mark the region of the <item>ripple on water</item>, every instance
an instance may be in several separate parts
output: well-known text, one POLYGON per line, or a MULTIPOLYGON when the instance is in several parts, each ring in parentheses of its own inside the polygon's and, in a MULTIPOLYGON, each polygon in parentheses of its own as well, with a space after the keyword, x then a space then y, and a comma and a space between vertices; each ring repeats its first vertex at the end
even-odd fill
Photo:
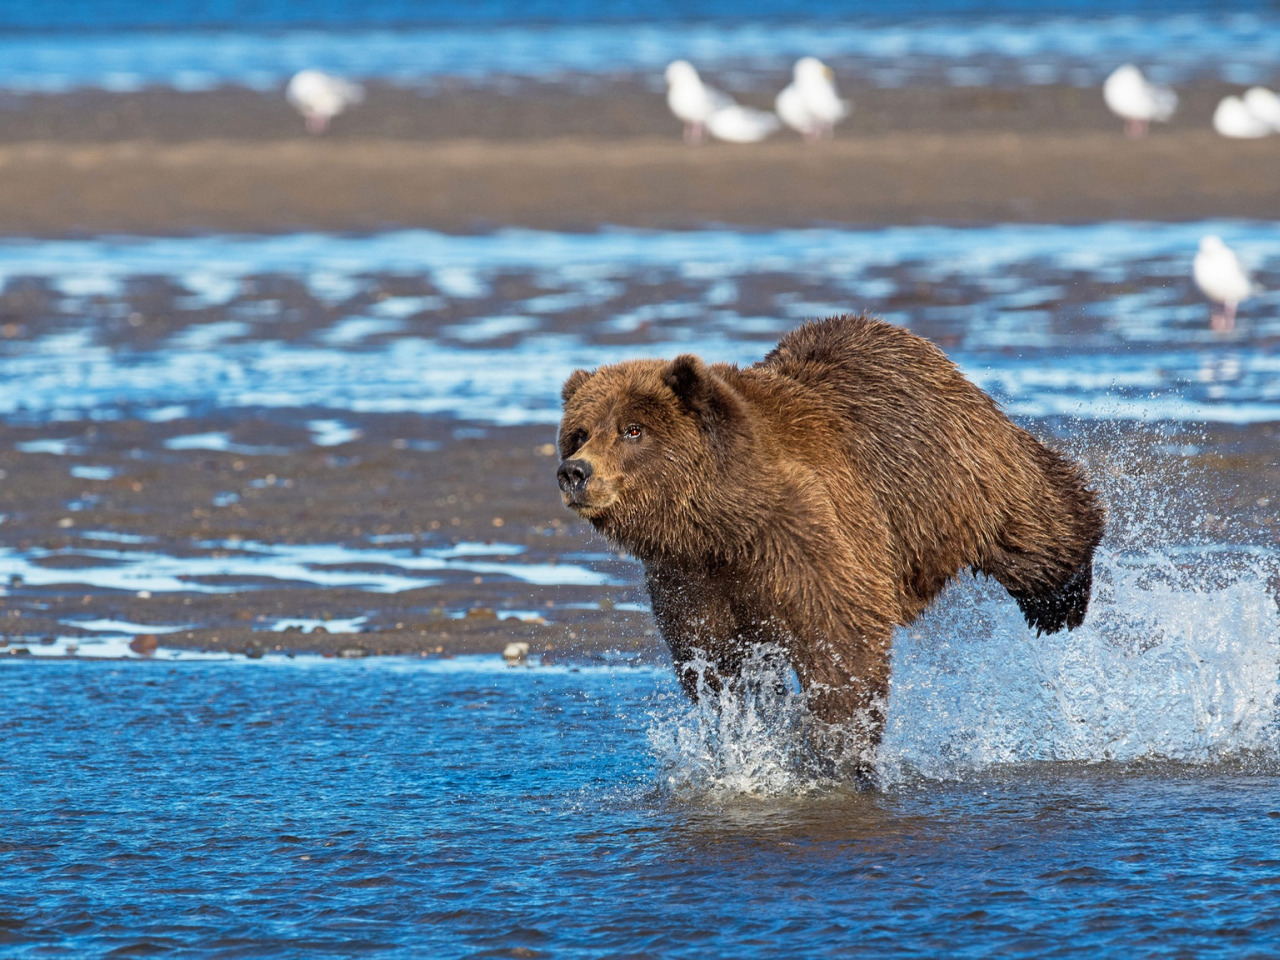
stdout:
MULTIPOLYGON (((1271 223, 1204 222, 1188 224, 1007 225, 972 228, 916 227, 861 231, 797 230, 750 234, 713 230, 677 234, 615 230, 580 236, 513 230, 462 238, 411 230, 360 238, 308 234, 273 238, 201 238, 0 244, 0 278, 45 277, 68 298, 51 333, 9 345, 0 362, 0 412, 44 420, 130 415, 171 418, 191 409, 310 407, 341 413, 458 414, 502 424, 556 422, 559 384, 574 366, 592 367, 630 355, 667 356, 691 350, 733 362, 755 362, 785 329, 809 317, 844 310, 869 310, 935 339, 1014 415, 1248 423, 1273 421, 1280 406, 1280 281, 1271 279, 1280 261, 1280 234, 1271 223), (128 277, 163 276, 212 307, 233 313, 247 304, 266 311, 248 336, 237 335, 210 352, 199 333, 183 332, 150 345, 98 343, 111 330, 67 290, 97 284, 128 311, 128 277), (1190 263, 1200 236, 1213 231, 1227 237, 1270 289, 1248 303, 1235 333, 1225 336, 1208 329, 1208 308, 1189 282, 1190 263), (281 315, 300 307, 243 295, 248 277, 291 277, 304 304, 332 303, 338 315, 313 335, 281 334, 281 315), (398 275, 436 287, 376 318, 376 283, 398 275), (536 285, 525 300, 494 297, 495 285, 505 278, 536 285)), ((192 330, 210 326, 219 338, 230 332, 194 306, 192 330)), ((211 445, 231 441, 210 435, 172 442, 211 445)), ((337 434, 316 432, 316 442, 338 442, 337 434)))
POLYGON ((655 697, 675 694, 670 673, 645 669, 511 670, 494 657, 481 662, 384 660, 0 664, 6 703, 7 824, 0 865, 7 943, 17 957, 59 946, 95 953, 147 943, 200 952, 216 944, 253 955, 353 954, 376 944, 385 956, 448 955, 490 949, 570 955, 659 951, 665 956, 826 956, 871 949, 882 956, 1033 956, 1081 950, 1117 957, 1115 929, 1143 930, 1150 943, 1207 955, 1245 949, 1265 956, 1271 935, 1264 898, 1280 861, 1275 835, 1277 766, 1233 763, 1023 763, 972 770, 963 781, 915 776, 875 795, 831 786, 776 791, 665 786, 682 767, 655 749, 651 726, 679 719, 647 716, 655 697))

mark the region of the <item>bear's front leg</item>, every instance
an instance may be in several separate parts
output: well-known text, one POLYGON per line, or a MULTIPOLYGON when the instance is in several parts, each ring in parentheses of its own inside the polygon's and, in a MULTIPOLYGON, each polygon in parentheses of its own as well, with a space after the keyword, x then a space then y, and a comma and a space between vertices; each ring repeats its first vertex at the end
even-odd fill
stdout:
POLYGON ((825 725, 814 745, 837 772, 848 772, 863 780, 873 776, 875 755, 883 733, 888 704, 890 677, 890 643, 893 624, 880 594, 866 592, 866 583, 860 592, 855 586, 831 584, 821 595, 806 597, 799 610, 793 608, 790 618, 793 636, 789 657, 802 686, 810 712, 825 725))
POLYGON ((793 655, 793 665, 802 685, 810 712, 826 726, 817 737, 819 751, 839 769, 850 769, 861 777, 873 771, 876 751, 881 740, 887 713, 889 689, 889 654, 887 637, 881 642, 851 636, 832 640, 810 639, 800 644, 793 655))
POLYGON ((739 636, 738 623, 726 591, 703 572, 677 568, 673 566, 646 564, 646 582, 655 619, 672 655, 678 679, 691 700, 697 700, 700 676, 711 689, 718 693, 724 682, 739 674, 745 652, 739 636), (697 663, 699 650, 707 660, 707 669, 700 675, 697 663))

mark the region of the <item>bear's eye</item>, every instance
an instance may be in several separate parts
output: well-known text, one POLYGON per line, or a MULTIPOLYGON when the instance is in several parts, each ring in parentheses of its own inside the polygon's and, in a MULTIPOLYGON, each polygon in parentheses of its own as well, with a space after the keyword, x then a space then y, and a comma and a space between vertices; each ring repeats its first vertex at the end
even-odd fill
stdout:
POLYGON ((640 439, 643 433, 642 427, 636 424, 632 424, 625 427, 622 432, 623 439, 632 441, 640 439))
POLYGON ((576 429, 566 438, 565 447, 568 453, 572 453, 581 447, 586 441, 588 435, 586 430, 580 429, 576 429))

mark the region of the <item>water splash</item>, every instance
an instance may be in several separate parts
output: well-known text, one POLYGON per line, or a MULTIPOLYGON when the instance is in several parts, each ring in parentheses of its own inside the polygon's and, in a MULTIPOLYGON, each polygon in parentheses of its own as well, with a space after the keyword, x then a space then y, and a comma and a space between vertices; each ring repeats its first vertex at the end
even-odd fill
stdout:
MULTIPOLYGON (((998 765, 1048 761, 1097 762, 1173 761, 1189 765, 1248 759, 1271 767, 1280 761, 1280 612, 1267 584, 1280 574, 1278 558, 1262 551, 1232 554, 1188 549, 1137 554, 1100 551, 1095 564, 1095 594, 1089 621, 1073 632, 1037 637, 1028 630, 1015 604, 996 583, 966 576, 954 583, 920 621, 895 635, 893 684, 885 737, 878 755, 877 774, 886 788, 918 780, 966 779, 998 765)), ((663 786, 678 795, 779 797, 825 791, 837 785, 811 747, 815 725, 787 667, 777 657, 761 653, 750 659, 743 681, 716 693, 704 687, 698 704, 674 695, 662 698, 650 714, 649 745, 658 762, 663 786)))
MULTIPOLYGON (((1039 762, 1120 763, 1167 761, 1194 766, 1236 762, 1273 770, 1280 766, 1280 552, 1270 547, 1188 537, 1186 517, 1203 506, 1183 460, 1153 456, 1151 436, 1118 438, 1105 429, 1091 440, 1109 439, 1108 456, 1127 462, 1129 470, 1094 470, 1110 513, 1109 535, 1095 557, 1094 593, 1087 621, 1075 631, 1036 637, 1006 592, 996 582, 966 575, 956 580, 916 623, 894 634, 892 687, 885 736, 877 757, 877 775, 886 788, 913 782, 970 778, 998 766, 1039 762)), ((718 694, 708 690, 700 704, 664 703, 652 714, 649 741, 666 785, 677 792, 780 797, 830 789, 833 783, 805 745, 813 737, 802 697, 776 656, 752 659, 745 682, 718 694)))
POLYGON ((824 764, 811 748, 817 724, 805 705, 805 698, 779 649, 762 645, 748 655, 741 678, 715 691, 706 680, 714 670, 705 659, 697 658, 688 666, 697 680, 698 700, 691 702, 678 693, 662 697, 650 712, 649 745, 662 767, 663 786, 675 795, 752 796, 775 797, 815 791, 830 785, 830 778, 823 773, 824 764))
POLYGON ((1089 620, 1073 632, 1033 638, 997 584, 973 581, 958 583, 918 622, 895 637, 895 675, 888 727, 880 755, 880 774, 890 783, 912 777, 957 778, 996 764, 1042 761, 1084 762, 1166 760, 1200 765, 1249 755, 1280 758, 1276 696, 1280 686, 1280 614, 1267 585, 1280 567, 1265 553, 1235 555, 1229 562, 1211 548, 1134 553, 1100 552, 1095 562, 1095 593, 1089 620))

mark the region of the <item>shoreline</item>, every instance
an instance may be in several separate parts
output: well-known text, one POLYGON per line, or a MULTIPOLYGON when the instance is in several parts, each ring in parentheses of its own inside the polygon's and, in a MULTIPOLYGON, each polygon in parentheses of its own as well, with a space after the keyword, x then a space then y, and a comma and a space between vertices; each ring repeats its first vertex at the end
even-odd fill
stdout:
POLYGON ((1112 134, 966 134, 898 133, 838 140, 814 146, 782 140, 745 147, 715 144, 697 148, 655 137, 602 142, 570 137, 512 145, 472 139, 429 144, 389 140, 74 144, 43 142, 0 146, 0 236, 43 238, 108 234, 163 235, 206 233, 370 232, 411 227, 466 234, 506 226, 576 232, 606 225, 683 231, 715 225, 760 228, 848 225, 868 226, 992 222, 1085 222, 1115 219, 1169 221, 1221 218, 1280 219, 1279 139, 1237 142, 1206 132, 1186 132, 1129 143, 1112 134))
MULTIPOLYGON (((717 225, 747 228, 1127 220, 1280 219, 1280 136, 1253 141, 1226 140, 1209 129, 1213 107, 1232 86, 1206 81, 1180 90, 1180 113, 1144 140, 1127 141, 1096 90, 1066 86, 878 88, 848 84, 855 111, 830 142, 809 145, 787 130, 760 144, 686 146, 661 93, 635 79, 607 81, 594 91, 526 84, 505 92, 465 87, 425 94, 374 84, 365 103, 338 117, 324 135, 310 138, 282 96, 233 87, 195 94, 157 88, 126 95, 96 91, 0 97, 0 236, 45 238, 113 234, 163 236, 207 233, 370 232, 409 227, 468 234, 508 226, 577 232, 612 226, 688 230, 717 225)), ((769 108, 768 95, 746 95, 743 103, 769 108)))

